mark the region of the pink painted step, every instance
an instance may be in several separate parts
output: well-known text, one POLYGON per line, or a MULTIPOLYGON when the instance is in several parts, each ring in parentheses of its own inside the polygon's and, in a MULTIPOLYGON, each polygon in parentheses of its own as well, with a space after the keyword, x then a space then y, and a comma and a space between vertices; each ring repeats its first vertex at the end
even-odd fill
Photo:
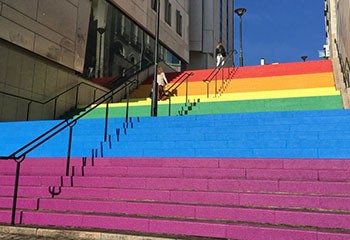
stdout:
MULTIPOLYGON (((12 216, 12 212, 13 211, 9 210, 0 209, 0 223, 10 224, 11 222, 12 216)), ((16 212, 15 219, 16 223, 19 223, 20 212, 16 212)))
MULTIPOLYGON (((49 193, 48 186, 26 186, 24 187, 19 187, 18 190, 18 196, 25 197, 47 197, 52 195, 49 193)), ((0 196, 13 196, 14 188, 13 186, 0 186, 0 196)))
POLYGON ((320 196, 309 195, 269 194, 247 193, 212 192, 198 191, 180 191, 176 190, 172 191, 166 190, 155 190, 133 189, 105 189, 91 188, 86 191, 88 189, 82 188, 63 188, 61 194, 57 197, 67 198, 71 198, 75 197, 97 199, 103 196, 110 198, 124 200, 142 200, 186 203, 211 204, 224 205, 232 205, 253 206, 262 207, 266 206, 286 208, 303 208, 337 210, 350 210, 350 197, 320 196))
POLYGON ((71 211, 86 212, 103 213, 126 214, 145 215, 149 216, 166 217, 186 218, 197 219, 233 221, 249 222, 271 224, 277 224, 303 226, 309 226, 325 228, 335 228, 350 229, 350 214, 345 214, 318 212, 307 212, 264 209, 250 208, 245 208, 217 206, 205 206, 182 204, 173 204, 141 202, 101 201, 96 201, 56 199, 42 199, 40 202, 40 209, 58 211, 71 211))
MULTIPOLYGON (((301 208, 321 209, 350 211, 350 196, 329 196, 307 195, 302 194, 298 195, 292 194, 260 193, 230 192, 191 191, 183 190, 158 190, 136 189, 123 189, 101 188, 75 187, 61 187, 61 194, 55 198, 82 198, 89 199, 110 198, 122 200, 142 200, 172 202, 194 203, 222 205, 221 204, 264 207, 301 208)), ((52 197, 47 187, 34 187, 28 186, 24 188, 19 187, 19 196, 26 197, 52 197)), ((0 196, 13 196, 13 186, 0 186, 0 196)), ((58 191, 57 186, 55 191, 58 191)))
MULTIPOLYGON (((19 181, 19 186, 43 186, 60 185, 62 179, 58 176, 20 176, 19 181)), ((15 182, 15 176, 1 176, 0 174, 0 185, 6 185, 13 186, 15 182)), ((67 177, 64 178, 67 179, 67 177)), ((67 180, 64 181, 67 182, 67 180)))
POLYGON ((73 182, 75 186, 79 187, 83 186, 88 187, 102 187, 125 188, 131 188, 136 189, 140 188, 149 189, 162 189, 177 190, 182 189, 186 190, 209 191, 242 191, 265 192, 305 193, 310 194, 350 194, 350 182, 328 182, 292 181, 265 180, 227 179, 217 179, 177 178, 167 178, 121 177, 91 177, 85 176, 83 177, 74 177, 73 182))
MULTIPOLYGON (((20 197, 18 198, 17 199, 17 208, 20 209, 36 209, 38 204, 38 199, 36 198, 24 198, 20 197)), ((0 208, 6 209, 4 208, 12 209, 13 198, 11 197, 13 196, 9 197, 2 196, 0 199, 0 208)))
POLYGON ((319 240, 320 238, 349 240, 350 235, 345 233, 340 233, 310 230, 273 227, 268 227, 232 224, 216 223, 188 221, 154 219, 129 217, 88 215, 40 212, 23 212, 23 224, 31 224, 45 226, 75 227, 86 228, 93 228, 134 231, 150 233, 161 233, 192 236, 199 236, 221 238, 248 239, 256 240, 271 239, 298 239, 319 240))
POLYGON ((338 171, 316 170, 308 170, 274 169, 273 170, 267 169, 234 169, 212 168, 183 168, 179 167, 175 168, 161 167, 100 167, 96 166, 92 167, 88 166, 89 167, 75 167, 75 176, 112 176, 135 177, 158 177, 165 178, 163 177, 174 178, 203 178, 226 179, 254 179, 277 180, 297 180, 328 181, 350 181, 350 171, 338 171))
MULTIPOLYGON (((66 158, 26 158, 21 164, 21 176, 27 175, 32 176, 36 175, 45 176, 61 175, 65 175, 66 169, 66 158)), ((0 161, 0 175, 15 175, 16 171, 16 163, 12 160, 0 161)), ((82 166, 82 158, 70 158, 71 165, 82 166)))
MULTIPOLYGON (((350 170, 350 159, 293 159, 273 158, 275 159, 267 158, 148 158, 126 157, 114 158, 108 157, 106 158, 95 158, 94 162, 96 166, 100 166, 139 167, 171 167, 198 168, 219 168, 228 169, 232 168, 237 169, 282 169, 315 170, 350 170)), ((91 166, 91 158, 87 158, 87 166, 91 166)))

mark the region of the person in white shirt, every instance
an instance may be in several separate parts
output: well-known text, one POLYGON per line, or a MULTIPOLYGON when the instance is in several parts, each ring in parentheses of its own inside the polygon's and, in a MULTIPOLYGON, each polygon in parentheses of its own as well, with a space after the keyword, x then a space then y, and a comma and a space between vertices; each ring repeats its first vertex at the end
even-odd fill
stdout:
POLYGON ((162 96, 165 94, 164 89, 165 87, 168 83, 168 81, 164 72, 161 66, 158 66, 157 69, 157 76, 158 92, 158 100, 162 99, 162 96))
POLYGON ((224 58, 226 57, 226 53, 225 49, 220 41, 219 43, 218 41, 218 44, 215 50, 215 52, 217 60, 216 67, 221 66, 219 65, 223 66, 224 64, 224 58))

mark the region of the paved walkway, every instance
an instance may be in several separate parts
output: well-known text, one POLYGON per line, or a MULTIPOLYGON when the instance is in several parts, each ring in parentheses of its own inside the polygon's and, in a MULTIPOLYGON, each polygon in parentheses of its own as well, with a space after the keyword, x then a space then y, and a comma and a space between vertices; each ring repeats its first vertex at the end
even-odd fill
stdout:
POLYGON ((34 236, 26 235, 16 234, 4 233, 0 233, 0 240, 55 240, 72 240, 66 237, 54 237, 56 238, 46 237, 34 236))

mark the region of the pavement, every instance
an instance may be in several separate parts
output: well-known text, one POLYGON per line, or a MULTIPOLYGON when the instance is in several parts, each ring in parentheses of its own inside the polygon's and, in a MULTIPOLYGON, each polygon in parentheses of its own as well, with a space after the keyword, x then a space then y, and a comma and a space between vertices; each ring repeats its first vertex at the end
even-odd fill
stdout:
POLYGON ((66 229, 50 229, 30 227, 20 227, 4 225, 0 225, 0 240, 177 240, 184 239, 182 238, 153 237, 151 236, 139 236, 130 234, 110 233, 107 232, 81 231, 66 229))
POLYGON ((13 234, 7 233, 0 233, 0 239, 3 240, 55 240, 53 239, 60 240, 70 240, 70 239, 65 237, 61 238, 54 237, 56 238, 48 237, 44 237, 32 235, 13 234))

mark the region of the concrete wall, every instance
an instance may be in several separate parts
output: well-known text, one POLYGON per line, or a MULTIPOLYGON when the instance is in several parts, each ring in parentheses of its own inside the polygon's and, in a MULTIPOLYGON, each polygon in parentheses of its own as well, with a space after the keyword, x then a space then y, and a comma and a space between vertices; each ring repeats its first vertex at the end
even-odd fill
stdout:
POLYGON ((344 58, 348 57, 350 62, 350 13, 349 15, 350 9, 350 1, 348 0, 339 0, 337 4, 337 37, 340 50, 344 58))
POLYGON ((83 70, 91 4, 90 0, 0 0, 0 121, 50 119, 57 118, 76 105, 85 105, 93 101, 94 97, 99 96, 106 90, 95 85, 88 86, 89 83, 78 77, 75 73, 83 70), (70 88, 81 83, 78 96, 75 89, 64 94, 55 100, 56 96, 70 88), (100 90, 95 91, 97 86, 100 90))
POLYGON ((47 58, 82 73, 84 63, 87 34, 91 4, 89 0, 62 0, 58 1, 54 0, 0 0, 0 38, 4 39, 8 41, 47 58))
POLYGON ((38 56, 13 45, 3 40, 0 40, 0 121, 26 120, 29 113, 29 120, 46 119, 53 119, 54 116, 58 117, 74 106, 76 102, 76 89, 70 91, 58 98, 55 112, 55 97, 62 92, 80 83, 78 99, 78 105, 85 105, 92 102, 94 98, 100 96, 104 93, 105 89, 92 85, 88 87, 87 82, 77 76, 74 71, 53 62, 48 61, 44 58, 38 58, 38 56), (101 90, 95 91, 96 87, 101 90))

